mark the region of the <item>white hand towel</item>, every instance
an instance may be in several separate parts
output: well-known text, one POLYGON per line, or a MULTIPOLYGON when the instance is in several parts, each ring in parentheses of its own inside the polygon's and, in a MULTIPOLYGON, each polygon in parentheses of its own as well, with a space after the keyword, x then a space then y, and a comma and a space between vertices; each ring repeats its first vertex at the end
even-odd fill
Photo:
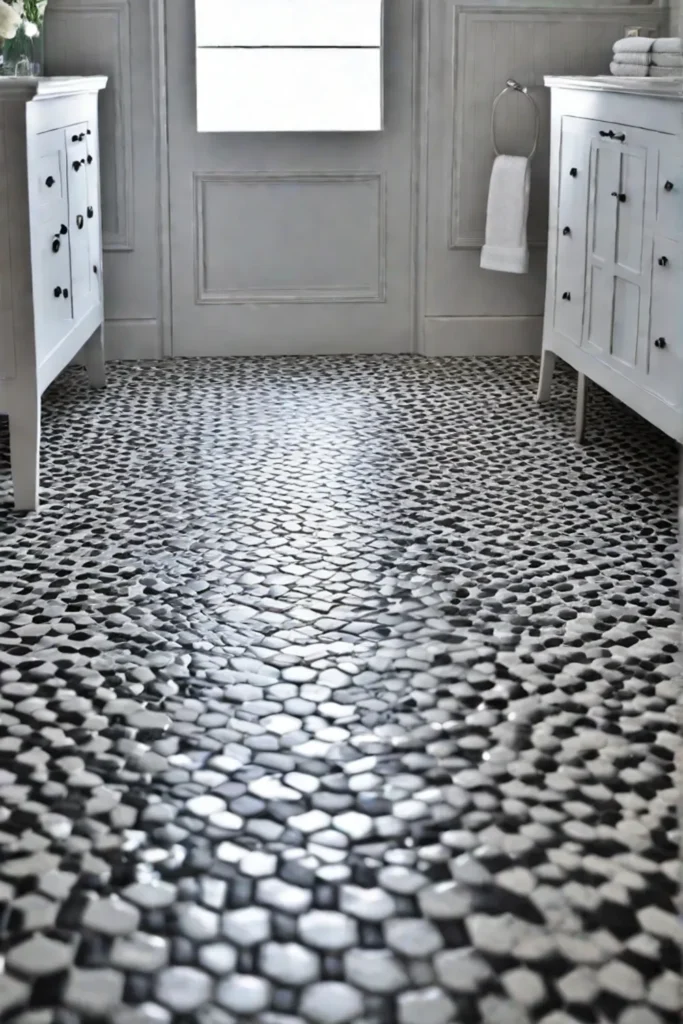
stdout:
POLYGON ((619 64, 627 64, 648 66, 651 62, 651 55, 647 53, 630 52, 620 51, 613 54, 613 62, 619 64))
POLYGON ((680 37, 663 37, 663 38, 654 39, 652 49, 654 53, 674 53, 679 54, 683 52, 683 44, 680 37))
POLYGON ((520 274, 527 273, 529 259, 527 233, 530 187, 530 160, 525 157, 502 155, 495 158, 491 176, 487 210, 486 242, 482 250, 480 264, 483 269, 520 274))
POLYGON ((679 68, 683 67, 683 54, 665 53, 660 54, 653 54, 652 64, 657 67, 672 68, 679 68))
POLYGON ((617 77, 648 77, 653 68, 650 66, 627 64, 610 62, 610 69, 611 75, 617 77))
POLYGON ((642 53, 648 53, 653 49, 654 39, 646 37, 626 37, 616 41, 613 48, 615 53, 623 52, 642 53))
POLYGON ((683 67, 675 68, 656 67, 652 66, 649 70, 651 77, 660 78, 671 78, 678 79, 683 78, 683 67))

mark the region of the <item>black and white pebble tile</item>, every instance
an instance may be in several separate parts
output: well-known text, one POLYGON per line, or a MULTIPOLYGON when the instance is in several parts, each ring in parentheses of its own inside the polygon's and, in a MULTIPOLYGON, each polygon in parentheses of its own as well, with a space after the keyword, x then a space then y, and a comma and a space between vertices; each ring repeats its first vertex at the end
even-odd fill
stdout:
POLYGON ((90 393, 79 369, 66 374, 46 400, 43 514, 23 517, 11 512, 6 432, 0 434, 0 1020, 25 1024, 675 1024, 681 1011, 675 768, 679 696, 676 540, 676 451, 666 439, 602 395, 592 396, 589 445, 579 450, 571 440, 573 380, 560 376, 554 405, 542 411, 532 401, 537 365, 532 359, 424 362, 413 358, 309 358, 114 365, 106 393, 90 393))

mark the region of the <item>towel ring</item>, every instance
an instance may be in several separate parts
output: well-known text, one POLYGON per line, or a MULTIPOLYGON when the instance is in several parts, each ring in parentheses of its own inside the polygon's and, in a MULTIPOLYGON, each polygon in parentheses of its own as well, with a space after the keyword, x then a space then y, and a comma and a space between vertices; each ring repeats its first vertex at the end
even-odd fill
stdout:
POLYGON ((533 159, 538 147, 540 132, 540 113, 539 108, 535 100, 531 95, 527 87, 523 87, 513 79, 509 79, 503 89, 495 99, 493 105, 491 119, 491 129, 493 148, 496 156, 502 155, 497 145, 496 128, 495 122, 497 109, 500 101, 507 93, 512 91, 519 92, 527 98, 533 107, 535 122, 535 133, 533 146, 528 156, 529 161, 533 159))

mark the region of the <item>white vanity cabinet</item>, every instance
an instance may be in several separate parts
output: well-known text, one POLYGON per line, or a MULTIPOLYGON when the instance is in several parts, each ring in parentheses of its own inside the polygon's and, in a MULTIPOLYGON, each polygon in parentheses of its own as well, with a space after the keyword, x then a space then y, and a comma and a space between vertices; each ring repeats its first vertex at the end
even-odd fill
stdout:
MULTIPOLYGON (((683 217, 683 82, 671 79, 571 78, 546 78, 552 90, 551 184, 547 290, 539 402, 548 400, 556 355, 578 369, 582 391, 587 376, 676 439, 683 442, 683 266, 681 256, 683 217)), ((579 416, 583 418, 583 401, 579 401, 579 416)))
POLYGON ((102 263, 98 127, 98 93, 107 85, 104 77, 74 78, 0 78, 0 318, 0 412, 9 416, 10 446, 15 505, 24 511, 38 508, 41 397, 47 387, 83 348, 91 380, 96 387, 104 385, 102 263))

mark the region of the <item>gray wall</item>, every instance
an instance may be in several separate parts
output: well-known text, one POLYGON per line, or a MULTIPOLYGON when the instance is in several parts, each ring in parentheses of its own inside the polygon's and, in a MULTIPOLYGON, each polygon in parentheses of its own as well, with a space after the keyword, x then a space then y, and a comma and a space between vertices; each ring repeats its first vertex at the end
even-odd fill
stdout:
MULTIPOLYGON (((328 139, 197 137, 194 131, 191 0, 50 0, 47 31, 48 73, 106 72, 112 81, 103 99, 103 174, 108 354, 135 358, 186 353, 245 351, 251 338, 265 339, 264 350, 274 347, 279 329, 291 340, 305 333, 309 350, 318 327, 321 350, 369 350, 376 335, 385 350, 418 350, 435 353, 536 351, 539 342, 544 289, 548 122, 543 73, 605 73, 612 42, 630 24, 652 24, 662 33, 669 30, 666 4, 619 3, 609 0, 431 0, 410 0, 385 0, 390 27, 387 85, 388 132, 385 139, 364 142, 352 137, 328 139), (233 232, 225 232, 225 260, 212 248, 212 259, 225 270, 217 310, 196 302, 204 296, 186 282, 201 280, 195 204, 190 189, 205 173, 242 187, 240 174, 261 177, 273 172, 274 206, 291 174, 312 187, 307 194, 318 203, 323 183, 333 200, 341 184, 354 184, 345 194, 367 201, 373 181, 386 192, 382 262, 370 309, 361 296, 366 281, 332 281, 327 304, 250 302, 259 277, 233 288, 229 273, 237 274, 233 232), (533 248, 530 273, 525 278, 481 271, 478 265, 492 155, 489 122, 492 99, 510 74, 531 87, 544 113, 541 146, 535 163, 530 232, 533 248), (173 322, 180 328, 174 346, 173 322)), ((530 120, 518 97, 511 97, 501 121, 502 140, 514 150, 528 145, 530 120)), ((357 222, 361 238, 348 242, 360 250, 369 236, 367 218, 354 220, 351 209, 344 231, 357 222)), ((267 272, 278 286, 288 275, 279 273, 271 252, 267 272)), ((683 16, 683 0, 675 0, 674 21, 683 16)), ((349 260, 338 263, 349 276, 349 260)), ((249 223, 239 226, 251 237, 249 223)))
POLYGON ((105 309, 107 321, 107 354, 130 358, 149 358, 161 354, 160 252, 159 215, 163 169, 158 166, 160 118, 157 85, 155 14, 157 0, 49 0, 46 28, 47 72, 53 75, 72 73, 106 73, 110 82, 101 99, 101 127, 105 309))

